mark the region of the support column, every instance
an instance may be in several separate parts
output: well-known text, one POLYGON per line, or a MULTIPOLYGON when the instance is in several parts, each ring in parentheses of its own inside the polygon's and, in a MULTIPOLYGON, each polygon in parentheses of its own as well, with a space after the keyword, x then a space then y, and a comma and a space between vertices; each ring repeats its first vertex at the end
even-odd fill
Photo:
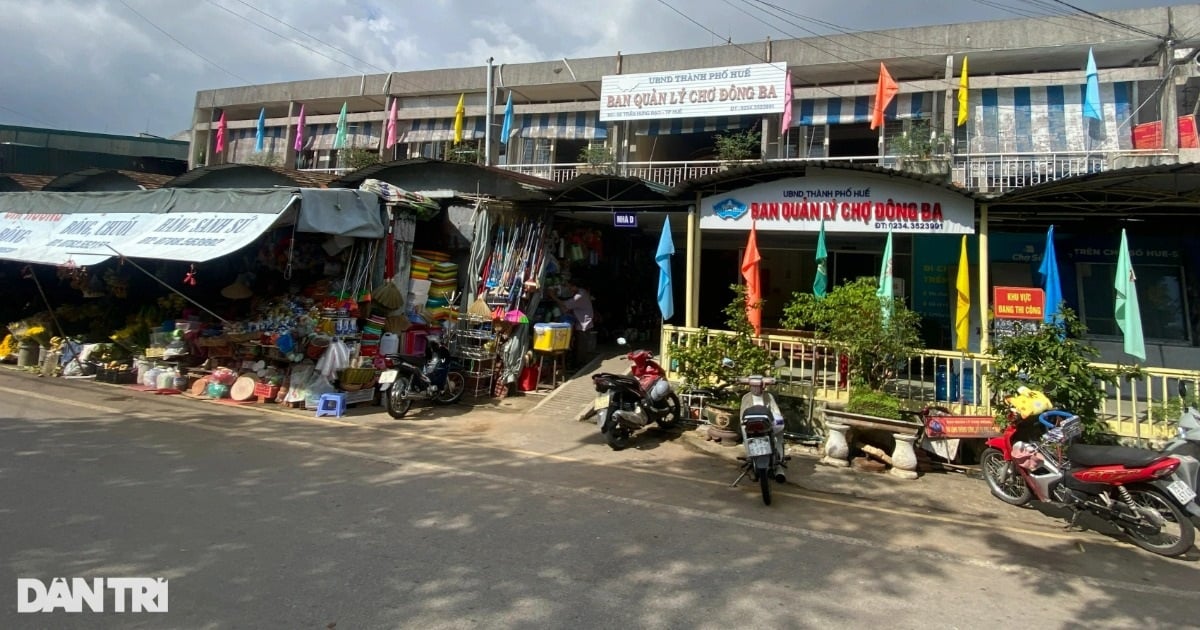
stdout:
POLYGON ((298 113, 296 109, 296 105, 294 101, 289 101, 288 108, 288 121, 285 131, 284 137, 285 141, 283 162, 282 167, 289 169, 295 169, 297 166, 297 153, 294 148, 296 133, 296 117, 298 113))
POLYGON ((1161 65, 1163 74, 1163 86, 1161 100, 1163 143, 1164 150, 1177 154, 1179 147, 1178 127, 1177 92, 1174 74, 1174 42, 1169 40, 1163 46, 1161 65))
POLYGON ((990 310, 989 270, 988 219, 988 204, 980 204, 979 209, 978 254, 979 312, 981 332, 980 339, 980 354, 987 354, 989 350, 989 341, 988 314, 990 310))
POLYGON ((942 119, 944 132, 953 136, 953 131, 955 128, 955 117, 953 104, 955 96, 954 69, 954 55, 947 55, 946 60, 946 89, 944 93, 942 119))
POLYGON ((387 130, 390 123, 390 109, 391 103, 396 97, 385 94, 383 113, 383 125, 378 150, 379 159, 383 162, 391 161, 391 157, 388 155, 389 151, 387 147, 387 130))
POLYGON ((698 326, 698 313, 700 262, 701 234, 699 226, 699 217, 701 196, 697 192, 695 205, 688 211, 687 232, 687 260, 685 314, 684 327, 694 328, 698 326))

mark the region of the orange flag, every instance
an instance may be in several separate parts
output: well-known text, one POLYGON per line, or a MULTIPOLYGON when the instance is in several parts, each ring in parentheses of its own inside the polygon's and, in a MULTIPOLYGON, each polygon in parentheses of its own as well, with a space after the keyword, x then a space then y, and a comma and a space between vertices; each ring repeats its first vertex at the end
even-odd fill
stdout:
POLYGON ((898 84, 893 79, 881 61, 880 70, 870 124, 870 129, 873 130, 883 125, 885 114, 885 110, 899 90, 898 84))
POLYGON ((756 229, 753 221, 741 266, 741 273, 745 281, 746 289, 747 315, 756 335, 761 334, 762 322, 761 304, 762 296, 760 281, 759 264, 762 259, 757 246, 756 229))

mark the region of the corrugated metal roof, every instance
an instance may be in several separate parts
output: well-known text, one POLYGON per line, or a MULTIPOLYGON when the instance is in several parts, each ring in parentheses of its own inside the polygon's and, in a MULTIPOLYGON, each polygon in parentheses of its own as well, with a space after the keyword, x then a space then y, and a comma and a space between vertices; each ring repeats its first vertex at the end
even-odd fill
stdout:
POLYGON ((705 195, 721 194, 754 184, 792 177, 804 177, 810 167, 835 170, 850 170, 878 174, 933 185, 956 193, 971 199, 977 198, 976 194, 969 190, 950 183, 940 176, 923 175, 872 164, 822 160, 818 161, 775 161, 763 163, 755 163, 738 166, 684 182, 672 189, 669 196, 675 197, 692 198, 698 193, 705 195))
POLYGON ((55 178, 53 176, 45 175, 13 174, 0 174, 0 178, 6 179, 10 180, 25 191, 40 191, 47 184, 55 178))
POLYGON ((343 175, 335 180, 334 185, 349 187, 355 187, 364 180, 383 170, 399 167, 424 164, 443 164, 459 167, 475 169, 493 174, 501 178, 516 182, 525 186, 541 190, 548 190, 558 186, 555 182, 534 176, 496 167, 460 162, 455 162, 425 158, 410 158, 396 161, 378 163, 343 175))
POLYGON ((328 188, 337 177, 331 174, 296 170, 275 166, 230 163, 205 166, 193 169, 162 184, 163 187, 187 187, 201 179, 216 172, 238 169, 267 171, 287 178, 296 186, 306 188, 328 188))
POLYGON ((636 206, 657 205, 655 206, 686 204, 688 200, 673 200, 670 196, 670 190, 667 186, 639 178, 602 174, 581 174, 558 186, 552 193, 552 200, 555 204, 586 207, 636 206))
POLYGON ((41 189, 52 190, 71 190, 79 187, 92 178, 112 174, 116 174, 129 180, 132 187, 140 188, 149 190, 158 188, 173 178, 172 176, 135 171, 114 169, 89 168, 55 177, 43 185, 41 189))

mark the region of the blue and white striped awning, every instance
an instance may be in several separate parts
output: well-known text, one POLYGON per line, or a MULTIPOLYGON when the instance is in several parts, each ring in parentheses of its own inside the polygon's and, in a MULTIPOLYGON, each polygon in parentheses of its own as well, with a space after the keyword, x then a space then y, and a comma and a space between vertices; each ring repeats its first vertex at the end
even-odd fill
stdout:
MULTIPOLYGON (((870 121, 872 95, 846 98, 814 99, 800 100, 796 109, 800 113, 793 121, 794 126, 813 126, 831 124, 865 123, 870 121)), ((920 118, 930 114, 927 108, 932 102, 932 93, 918 93, 897 94, 885 111, 885 119, 890 120, 920 118)))
POLYGON ((1082 113, 1085 85, 1056 85, 971 90, 968 95, 969 112, 966 136, 972 153, 1084 151, 1123 150, 1132 148, 1132 82, 1100 83, 1101 121, 1084 119, 1082 113))
MULTIPOLYGON (((408 130, 399 134, 398 143, 442 142, 454 141, 454 118, 445 118, 443 119, 423 119, 413 120, 408 130)), ((485 118, 481 116, 464 118, 462 140, 475 140, 483 138, 485 133, 485 118)))
POLYGON ((742 129, 748 129, 762 122, 762 116, 719 116, 715 117, 681 118, 662 120, 650 120, 639 123, 635 131, 635 135, 642 136, 675 135, 690 133, 700 133, 715 132, 742 129))
POLYGON ((558 112, 560 113, 526 114, 514 117, 513 134, 525 138, 539 138, 573 140, 602 140, 607 138, 607 124, 599 121, 597 112, 558 112))
MULTIPOLYGON (((380 139, 381 123, 364 122, 348 123, 345 148, 357 148, 378 149, 380 139)), ((306 125, 305 131, 304 150, 333 150, 337 132, 337 124, 330 123, 321 125, 306 125)))

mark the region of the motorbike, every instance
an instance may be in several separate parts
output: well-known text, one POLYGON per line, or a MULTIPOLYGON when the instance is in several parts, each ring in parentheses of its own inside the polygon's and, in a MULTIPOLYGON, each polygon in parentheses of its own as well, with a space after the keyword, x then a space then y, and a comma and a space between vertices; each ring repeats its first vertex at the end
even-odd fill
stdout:
POLYGON ((398 355, 391 355, 384 357, 385 368, 379 376, 380 390, 385 402, 386 411, 392 418, 401 419, 407 414, 415 400, 428 400, 436 404, 451 404, 459 400, 465 390, 465 378, 462 372, 452 368, 452 360, 447 349, 436 336, 429 336, 426 341, 423 365, 417 365, 398 355))
POLYGON ((1017 395, 1004 399, 1009 403, 1008 422, 1002 435, 988 440, 980 461, 984 477, 991 493, 1000 500, 1015 506, 1025 505, 1034 499, 1065 506, 1072 511, 1071 525, 1084 510, 1106 520, 1125 532, 1134 543, 1145 550, 1165 556, 1178 556, 1188 551, 1195 542, 1195 525, 1185 513, 1197 496, 1190 484, 1175 474, 1183 465, 1192 466, 1197 462, 1193 458, 1128 447, 1072 444, 1082 433, 1082 422, 1075 414, 1052 408, 1044 394, 1022 386, 1017 395), (1041 435, 1028 441, 1015 437, 1019 434, 1032 434, 1042 430, 1041 435))
POLYGON ((747 475, 759 483, 763 502, 766 506, 772 504, 770 482, 772 478, 779 483, 786 482, 785 470, 787 459, 783 439, 784 419, 773 397, 765 388, 775 383, 774 377, 752 376, 739 379, 741 383, 749 385, 750 391, 742 397, 739 414, 743 445, 747 453, 742 459, 741 473, 731 486, 735 486, 747 475))
MULTIPOLYGON (((629 446, 634 432, 654 423, 665 429, 675 428, 681 418, 680 402, 670 383, 665 377, 665 370, 655 361, 653 353, 648 350, 633 350, 624 357, 632 363, 630 374, 599 373, 592 376, 593 383, 598 395, 592 408, 596 411, 597 424, 607 443, 614 450, 621 450, 629 446)), ((617 343, 622 346, 628 345, 623 337, 617 343)))
MULTIPOLYGON (((1180 380, 1179 387, 1179 393, 1182 404, 1182 408, 1177 427, 1177 436, 1168 442, 1163 449, 1162 453, 1185 456, 1200 460, 1200 411, 1191 405, 1187 398, 1186 384, 1180 380)), ((1200 485, 1200 466, 1192 467, 1188 471, 1186 466, 1182 466, 1176 474, 1189 482, 1194 492, 1200 485)), ((1196 499, 1189 507, 1189 511, 1197 525, 1200 526, 1200 499, 1196 499)))

